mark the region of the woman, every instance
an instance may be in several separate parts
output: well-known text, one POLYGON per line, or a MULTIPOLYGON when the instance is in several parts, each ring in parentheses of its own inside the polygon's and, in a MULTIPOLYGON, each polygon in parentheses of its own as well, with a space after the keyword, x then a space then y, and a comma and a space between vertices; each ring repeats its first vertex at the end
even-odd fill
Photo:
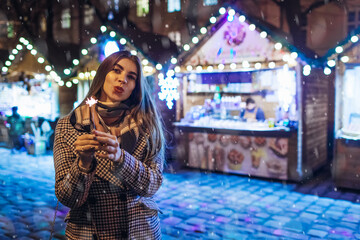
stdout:
POLYGON ((119 51, 106 58, 99 67, 86 98, 94 97, 99 101, 90 108, 84 101, 69 115, 60 120, 56 128, 54 151, 54 159, 56 175, 56 183, 55 187, 56 195, 60 202, 71 209, 65 219, 67 223, 66 236, 70 239, 161 239, 161 232, 157 205, 152 198, 161 185, 164 160, 164 138, 160 117, 150 96, 147 84, 142 75, 140 60, 126 51, 119 51))

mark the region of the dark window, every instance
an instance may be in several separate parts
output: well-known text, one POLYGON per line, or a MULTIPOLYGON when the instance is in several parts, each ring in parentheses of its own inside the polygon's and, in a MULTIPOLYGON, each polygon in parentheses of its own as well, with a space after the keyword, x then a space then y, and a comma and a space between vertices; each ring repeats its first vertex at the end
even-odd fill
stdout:
POLYGON ((355 17, 356 13, 354 12, 349 12, 348 15, 348 22, 354 22, 355 21, 355 17))

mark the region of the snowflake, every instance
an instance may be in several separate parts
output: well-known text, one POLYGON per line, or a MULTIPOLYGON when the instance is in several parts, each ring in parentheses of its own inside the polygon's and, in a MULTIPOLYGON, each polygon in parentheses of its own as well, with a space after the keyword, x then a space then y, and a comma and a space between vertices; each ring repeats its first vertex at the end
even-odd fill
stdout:
POLYGON ((179 93, 177 89, 178 85, 179 87, 179 82, 177 78, 175 78, 169 76, 164 79, 163 77, 159 77, 159 81, 158 85, 160 86, 161 90, 158 94, 160 100, 166 100, 166 104, 170 110, 173 106, 174 105, 173 100, 175 100, 175 101, 179 99, 179 93))

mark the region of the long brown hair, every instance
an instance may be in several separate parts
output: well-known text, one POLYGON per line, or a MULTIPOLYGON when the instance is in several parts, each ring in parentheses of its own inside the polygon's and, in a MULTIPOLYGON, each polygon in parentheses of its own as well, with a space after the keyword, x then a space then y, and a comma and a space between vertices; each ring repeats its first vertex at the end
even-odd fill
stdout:
POLYGON ((142 120, 142 125, 138 126, 141 134, 149 134, 147 157, 151 158, 158 154, 164 155, 165 142, 163 126, 161 117, 155 105, 150 93, 150 87, 146 79, 144 78, 141 65, 140 60, 137 56, 133 55, 128 51, 120 51, 114 53, 109 56, 101 63, 91 84, 89 91, 84 99, 78 107, 84 104, 87 98, 94 96, 98 99, 100 98, 101 91, 104 84, 106 75, 112 70, 117 62, 124 58, 127 58, 134 62, 138 71, 135 88, 129 98, 130 100, 131 116, 138 124, 140 119, 142 120))

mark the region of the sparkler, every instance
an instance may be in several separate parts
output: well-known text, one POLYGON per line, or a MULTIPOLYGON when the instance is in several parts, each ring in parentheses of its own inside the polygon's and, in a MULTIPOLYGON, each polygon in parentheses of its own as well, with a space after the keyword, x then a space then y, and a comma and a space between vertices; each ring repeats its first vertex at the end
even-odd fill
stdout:
POLYGON ((95 105, 98 101, 98 100, 92 97, 89 98, 88 97, 85 103, 89 106, 90 110, 90 112, 93 124, 93 129, 96 129, 95 121, 95 117, 94 116, 95 114, 95 110, 93 109, 91 109, 93 105, 95 105))

